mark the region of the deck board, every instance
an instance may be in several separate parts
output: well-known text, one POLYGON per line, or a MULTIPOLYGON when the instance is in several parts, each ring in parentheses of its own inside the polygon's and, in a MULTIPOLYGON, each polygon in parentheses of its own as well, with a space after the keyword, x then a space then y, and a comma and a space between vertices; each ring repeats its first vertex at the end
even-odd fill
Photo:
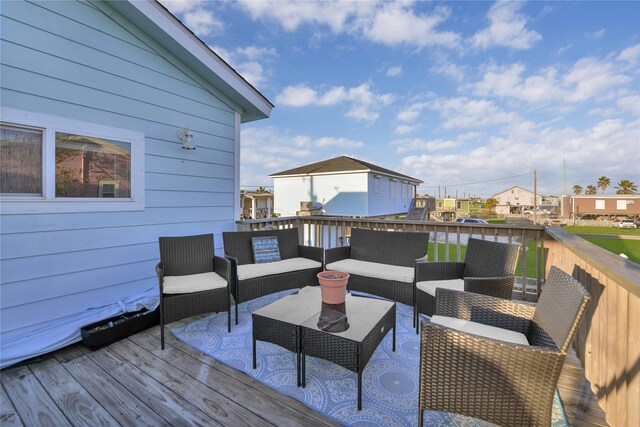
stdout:
MULTIPOLYGON (((312 410, 293 398, 273 392, 269 387, 238 371, 207 356, 178 340, 170 333, 166 333, 166 349, 161 351, 158 326, 94 352, 89 351, 79 344, 72 345, 47 356, 2 370, 2 415, 1 426, 73 425, 77 426, 114 425, 219 425, 338 426, 336 422, 312 410)), ((607 426, 605 417, 575 355, 572 351, 568 357, 559 381, 558 388, 570 426, 607 426)))

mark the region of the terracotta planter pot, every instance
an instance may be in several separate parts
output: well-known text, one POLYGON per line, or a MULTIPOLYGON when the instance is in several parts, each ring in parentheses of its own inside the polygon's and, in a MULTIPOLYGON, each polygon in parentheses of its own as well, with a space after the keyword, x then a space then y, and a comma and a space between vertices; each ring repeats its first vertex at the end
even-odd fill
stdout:
POLYGON ((332 271, 324 271, 317 274, 321 289, 322 301, 327 304, 341 304, 345 302, 346 287, 348 282, 349 274, 344 272, 332 271))

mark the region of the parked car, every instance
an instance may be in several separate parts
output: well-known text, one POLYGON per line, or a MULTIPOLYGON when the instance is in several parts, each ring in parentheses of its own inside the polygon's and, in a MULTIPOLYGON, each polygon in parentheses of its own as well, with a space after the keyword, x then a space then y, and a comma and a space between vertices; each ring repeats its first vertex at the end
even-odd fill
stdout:
POLYGON ((533 211, 528 209, 525 209, 523 212, 523 214, 530 215, 534 214, 533 213, 533 211))
POLYGON ((482 219, 470 218, 459 218, 454 222, 458 223, 473 224, 488 224, 488 222, 482 219))
POLYGON ((633 229, 637 229, 637 225, 631 220, 620 220, 616 225, 618 229, 628 228, 633 229))

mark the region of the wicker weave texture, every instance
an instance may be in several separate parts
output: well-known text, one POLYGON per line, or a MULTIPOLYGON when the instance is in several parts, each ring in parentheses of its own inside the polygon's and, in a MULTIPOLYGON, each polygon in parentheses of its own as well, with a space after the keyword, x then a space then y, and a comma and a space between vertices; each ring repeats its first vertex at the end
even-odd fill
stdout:
POLYGON ((591 298, 581 284, 557 268, 553 267, 538 303, 534 305, 470 293, 438 289, 436 314, 461 318, 489 325, 526 333, 530 346, 524 346, 481 337, 427 322, 422 323, 419 403, 421 424, 424 409, 454 412, 482 419, 499 425, 520 426, 550 426, 554 392, 566 356, 566 352, 591 298), (542 325, 546 325, 550 328, 547 332, 542 325))
POLYGON ((413 305, 413 285, 410 283, 373 278, 369 277, 350 274, 349 280, 347 286, 348 291, 355 291, 364 292, 379 296, 405 304, 409 305, 413 305))
POLYGON ((253 314, 252 316, 253 324, 253 338, 256 340, 264 341, 273 343, 295 353, 300 352, 299 333, 299 326, 284 322, 274 319, 253 314))
POLYGON ((214 256, 213 234, 205 234, 200 235, 177 237, 159 237, 160 258, 163 265, 164 275, 169 276, 177 276, 204 273, 212 271, 212 260, 214 256))
POLYGON ((517 261, 521 247, 516 245, 485 240, 470 238, 468 242, 467 250, 465 258, 465 266, 464 277, 496 277, 514 275, 517 261))
POLYGON ((281 259, 285 259, 294 258, 299 256, 298 245, 298 232, 297 228, 286 229, 253 231, 244 231, 222 232, 225 254, 236 259, 239 265, 250 264, 254 262, 253 256, 252 237, 277 236, 281 259))
POLYGON ((351 250, 350 257, 357 260, 401 266, 410 267, 414 267, 416 260, 423 257, 427 254, 427 249, 429 237, 429 232, 396 232, 352 228, 350 242, 351 250))

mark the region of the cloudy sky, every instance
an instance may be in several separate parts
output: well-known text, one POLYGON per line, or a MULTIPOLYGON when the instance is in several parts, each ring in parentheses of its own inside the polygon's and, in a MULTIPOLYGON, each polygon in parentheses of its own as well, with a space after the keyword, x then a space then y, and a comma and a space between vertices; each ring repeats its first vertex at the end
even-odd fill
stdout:
POLYGON ((614 185, 623 178, 640 183, 640 2, 589 1, 585 2, 403 2, 161 1, 197 35, 276 105, 269 119, 242 125, 241 186, 273 185, 268 174, 346 154, 424 180, 419 194, 442 192, 488 196, 516 184, 532 189, 534 168, 538 175, 538 190, 542 195, 561 194, 565 188, 563 158, 566 165, 566 191, 574 185, 595 185, 599 176, 608 176, 614 185))

